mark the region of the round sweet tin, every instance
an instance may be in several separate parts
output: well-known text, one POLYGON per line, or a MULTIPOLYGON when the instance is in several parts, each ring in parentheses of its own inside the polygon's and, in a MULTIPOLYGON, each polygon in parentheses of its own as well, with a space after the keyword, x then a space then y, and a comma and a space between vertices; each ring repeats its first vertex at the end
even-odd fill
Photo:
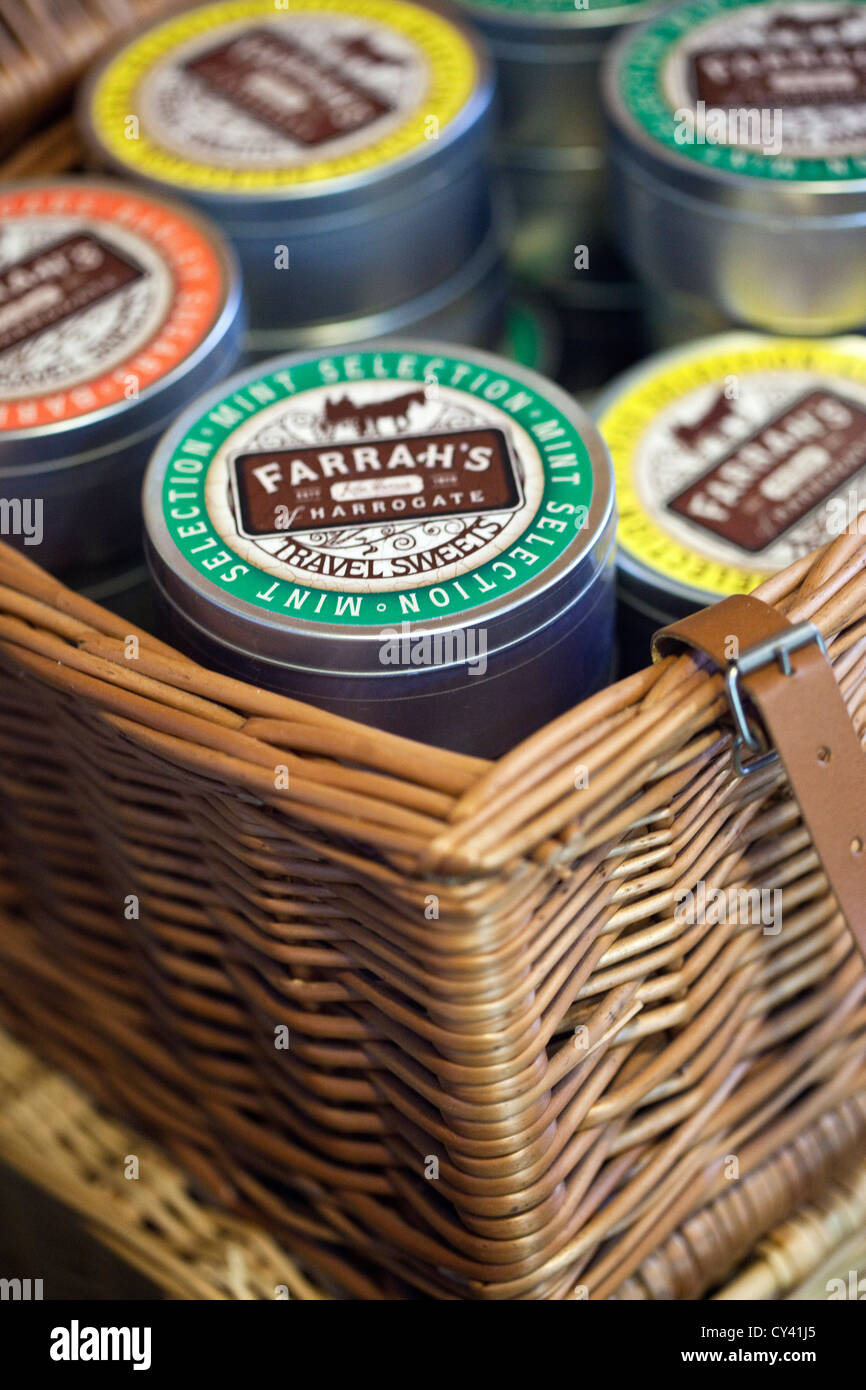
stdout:
POLYGON ((252 328, 257 333, 282 332, 300 326, 357 319, 417 298, 448 280, 481 245, 491 226, 491 206, 484 165, 493 86, 489 64, 473 38, 449 16, 404 0, 219 0, 163 21, 120 46, 90 78, 80 103, 83 134, 96 161, 194 201, 213 215, 233 240, 241 260, 252 328))
POLYGON ((533 148, 598 146, 600 133, 596 81, 604 47, 625 25, 641 20, 652 7, 644 0, 586 0, 581 5, 572 0, 459 0, 459 9, 468 15, 486 40, 496 63, 500 106, 500 127, 503 140, 516 146, 533 148))
POLYGON ((615 510, 609 456, 594 426, 568 396, 539 376, 495 356, 432 343, 393 340, 275 361, 236 377, 194 404, 162 440, 149 467, 144 492, 146 543, 153 576, 179 643, 209 665, 370 724, 435 743, 494 756, 577 701, 608 677, 612 637, 615 510))
POLYGON ((690 0, 667 10, 622 39, 606 65, 605 86, 617 211, 624 247, 641 275, 658 288, 680 291, 709 301, 731 321, 787 333, 831 333, 866 323, 866 88, 866 0, 791 0, 690 0))
POLYGON ((185 208, 120 184, 72 178, 0 188, 0 485, 4 538, 20 545, 50 570, 99 562, 133 552, 141 545, 140 486, 144 468, 155 442, 184 403, 233 369, 243 329, 242 301, 235 259, 215 229, 185 208))
POLYGON ((659 290, 643 284, 639 289, 648 352, 662 350, 709 336, 734 331, 737 327, 707 301, 672 291, 659 290))
POLYGON ((606 236, 603 127, 600 112, 599 75, 604 48, 626 25, 638 22, 660 6, 645 0, 487 0, 460 0, 459 6, 483 36, 494 57, 497 72, 498 116, 497 157, 509 184, 518 214, 512 256, 516 269, 530 281, 553 288, 570 279, 574 244, 580 242, 597 247, 601 234, 606 236))
POLYGON ((244 343, 244 364, 290 353, 335 347, 369 339, 403 335, 432 338, 457 344, 494 348, 498 345, 504 325, 508 282, 500 239, 497 228, 492 226, 487 236, 475 252, 444 282, 416 298, 377 313, 351 319, 316 323, 287 330, 249 330, 244 343))
POLYGON ((599 402, 596 418, 613 458, 619 509, 617 573, 625 663, 645 665, 652 631, 728 595, 753 590, 763 579, 858 523, 859 508, 866 505, 866 340, 854 336, 831 339, 785 339, 740 332, 711 337, 655 356, 615 381, 599 402))

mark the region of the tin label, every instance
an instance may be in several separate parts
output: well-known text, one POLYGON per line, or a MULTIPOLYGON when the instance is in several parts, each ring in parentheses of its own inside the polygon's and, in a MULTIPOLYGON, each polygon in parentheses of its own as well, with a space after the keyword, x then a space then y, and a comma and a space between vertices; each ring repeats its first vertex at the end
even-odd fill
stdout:
POLYGON ((314 623, 368 626, 465 613, 532 583, 551 582, 588 523, 594 481, 587 448, 574 422, 531 387, 493 367, 427 353, 370 351, 303 362, 248 383, 201 415, 174 449, 162 481, 163 517, 177 550, 201 575, 259 609, 290 614, 314 623))
MULTIPOLYGON (((242 110, 268 124, 280 134, 311 148, 363 129, 393 109, 391 102, 364 88, 338 68, 322 62, 316 53, 283 34, 255 28, 189 61, 185 67, 242 110)), ((361 40, 373 52, 368 41, 361 40)))
POLYGON ((778 180, 837 181, 866 177, 866 0, 794 0, 781 4, 768 0, 698 0, 672 9, 650 24, 627 45, 619 72, 620 94, 632 118, 658 142, 688 159, 731 172, 778 180))
POLYGON ((147 199, 94 186, 58 186, 0 192, 0 430, 21 430, 74 420, 127 400, 131 401, 181 363, 205 338, 218 316, 225 290, 223 273, 214 248, 201 231, 177 213, 147 199))
POLYGON ((293 0, 289 10, 276 9, 272 0, 223 0, 171 19, 129 44, 102 73, 92 94, 90 113, 95 134, 111 155, 136 172, 183 187, 248 195, 354 176, 418 153, 439 136, 470 99, 479 75, 470 43, 444 17, 401 0, 293 0))
POLYGON ((782 120, 785 107, 828 107, 839 103, 859 105, 866 101, 866 70, 863 47, 837 42, 825 46, 814 43, 806 35, 791 47, 769 46, 765 48, 745 47, 718 48, 697 52, 692 59, 694 82, 697 97, 708 105, 729 109, 739 107, 782 107, 782 120))
POLYGON ((0 270, 0 351, 32 338, 77 312, 117 292, 144 275, 140 266, 120 255, 99 238, 88 232, 66 238, 0 270))
POLYGON ((507 438, 502 430, 478 430, 402 437, 396 440, 350 443, 335 447, 243 454, 229 464, 239 532, 249 538, 309 530, 314 513, 317 525, 376 524, 405 519, 407 511, 418 520, 483 512, 515 511, 522 503, 516 467, 509 454, 507 438))
POLYGON ((866 409, 826 388, 818 388, 778 412, 743 442, 734 447, 696 481, 670 499, 667 505, 673 511, 744 550, 754 553, 764 551, 866 466, 866 409))
POLYGON ((599 424, 613 455, 620 511, 619 542, 622 549, 665 578, 721 596, 750 590, 766 577, 845 530, 866 503, 866 346, 853 339, 824 342, 754 339, 718 340, 718 349, 701 356, 687 355, 644 376, 606 411, 599 424))

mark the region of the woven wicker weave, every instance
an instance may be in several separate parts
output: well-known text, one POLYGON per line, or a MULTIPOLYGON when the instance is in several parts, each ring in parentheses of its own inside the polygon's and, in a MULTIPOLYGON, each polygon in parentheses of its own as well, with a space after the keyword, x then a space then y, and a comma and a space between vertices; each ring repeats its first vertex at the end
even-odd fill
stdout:
MULTIPOLYGON (((721 679, 686 658, 670 659, 597 695, 494 764, 407 743, 205 671, 66 589, 6 547, 0 550, 0 773, 7 876, 4 884, 0 1012, 9 1027, 167 1145, 215 1198, 253 1214, 353 1297, 419 1293, 448 1298, 695 1297, 713 1284, 862 1142, 866 1118, 866 975, 778 769, 735 780, 721 679), (752 926, 684 924, 673 913, 678 892, 698 884, 783 889, 784 927, 777 936, 752 926)), ((829 639, 834 669, 861 736, 866 655, 866 544, 847 536, 764 585, 761 594, 795 619, 812 618, 829 639)))
MULTIPOLYGON (((0 0, 0 154, 6 153, 20 139, 69 100, 75 82, 103 49, 125 32, 174 9, 181 9, 190 0, 0 0)), ((70 122, 63 127, 67 144, 74 139, 70 122)), ((40 170, 47 172, 45 161, 40 170)))
MULTIPOLYGON (((173 1299, 242 1300, 289 1298, 305 1301, 323 1296, 266 1233, 196 1200, 183 1176, 153 1144, 98 1111, 79 1087, 45 1065, 0 1029, 0 1158, 81 1218, 86 1230, 173 1299), (138 1160, 137 1176, 130 1176, 129 1158, 138 1160)), ((29 1233, 26 1270, 43 1272, 46 1297, 58 1297, 56 1270, 65 1253, 51 1240, 52 1232, 36 1228, 29 1233)), ((104 1297, 117 1297, 117 1289, 105 1288, 104 1297)))
MULTIPOLYGON (((16 1268, 44 1271, 46 1297, 72 1296, 59 1291, 72 1285, 78 1297, 117 1299, 121 1287, 134 1289, 138 1296, 153 1297, 158 1290, 173 1299, 240 1300, 286 1298, 305 1301, 324 1297, 267 1234, 195 1199, 184 1176, 149 1141, 100 1112, 78 1086, 46 1066, 0 1028, 0 1159, 28 1180, 10 1193, 24 1241, 16 1268), (35 1194, 35 1183, 79 1222, 68 1252, 58 1246, 58 1221, 35 1194), (126 1179, 129 1155, 139 1159, 138 1178, 126 1179), (129 1277, 133 1268, 148 1279, 147 1293, 129 1277), (81 1258, 88 1236, 93 1254, 88 1262, 81 1258)), ((754 1258, 715 1296, 720 1299, 827 1299, 830 1278, 849 1280, 849 1270, 866 1268, 866 1161, 848 1162, 831 1182, 823 1181, 820 1198, 804 1204, 760 1242, 754 1258)), ((630 1296, 650 1297, 641 1279, 630 1281, 630 1296)), ((0 1172, 0 1209, 4 1215, 7 1180, 0 1172)), ((841 1166, 838 1153, 831 1166, 841 1166)))
POLYGON ((854 1281, 866 1292, 866 1162, 862 1157, 842 1173, 814 1200, 804 1205, 759 1243, 754 1257, 742 1271, 715 1296, 718 1301, 751 1301, 785 1298, 806 1301, 826 1300, 831 1292, 830 1281, 842 1279, 847 1297, 851 1286, 850 1272, 854 1272, 854 1281))

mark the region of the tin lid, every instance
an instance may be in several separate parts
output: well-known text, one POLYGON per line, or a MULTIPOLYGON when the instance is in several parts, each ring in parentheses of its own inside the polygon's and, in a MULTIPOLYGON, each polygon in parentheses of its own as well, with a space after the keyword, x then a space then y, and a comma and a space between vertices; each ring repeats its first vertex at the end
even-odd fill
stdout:
POLYGON ((225 645, 292 668, 381 675, 382 630, 440 633, 484 625, 491 652, 519 640, 580 600, 608 559, 616 520, 608 452, 591 421, 563 392, 532 372, 485 353, 414 340, 389 340, 279 359, 234 378, 193 405, 161 442, 149 466, 144 489, 145 526, 155 578, 168 598, 204 633, 225 645))
POLYGON ((866 0, 787 0, 689 0, 674 6, 622 37, 606 64, 605 99, 617 146, 657 177, 683 192, 745 210, 827 214, 850 212, 866 201, 866 0))
POLYGON ((444 13, 400 0, 218 0, 163 21, 121 45, 88 80, 80 102, 83 133, 98 160, 160 186, 172 188, 245 222, 273 214, 275 203, 291 205, 293 214, 316 215, 366 204, 372 187, 391 192, 453 166, 467 146, 476 151, 491 106, 492 78, 489 64, 471 35, 444 13))
POLYGON ((80 178, 6 186, 0 195, 0 475, 69 464, 113 441, 120 449, 131 437, 157 427, 193 393, 213 382, 217 362, 232 366, 241 329, 242 299, 234 257, 215 228, 187 210, 123 185, 80 178))
POLYGON ((751 591, 767 576, 858 524, 859 509, 866 508, 866 340, 854 336, 831 339, 785 339, 744 332, 713 336, 655 356, 616 380, 598 403, 596 417, 613 459, 620 516, 617 565, 622 589, 682 612, 731 594, 751 591))

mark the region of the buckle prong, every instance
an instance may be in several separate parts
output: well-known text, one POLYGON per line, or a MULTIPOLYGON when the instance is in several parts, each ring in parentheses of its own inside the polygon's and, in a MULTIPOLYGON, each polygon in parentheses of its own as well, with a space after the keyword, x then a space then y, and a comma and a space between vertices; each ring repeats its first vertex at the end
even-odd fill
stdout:
POLYGON ((742 776, 758 771, 776 761, 779 755, 775 748, 766 748, 767 738, 759 738, 750 724, 744 707, 740 686, 740 677, 759 669, 775 660, 785 677, 793 674, 791 653, 815 641, 826 658, 827 652, 823 636, 814 624, 808 621, 793 626, 752 646, 738 658, 729 662, 725 679, 727 696, 736 727, 734 761, 737 772, 742 776), (748 749, 759 755, 748 762, 743 762, 743 749, 748 749))

